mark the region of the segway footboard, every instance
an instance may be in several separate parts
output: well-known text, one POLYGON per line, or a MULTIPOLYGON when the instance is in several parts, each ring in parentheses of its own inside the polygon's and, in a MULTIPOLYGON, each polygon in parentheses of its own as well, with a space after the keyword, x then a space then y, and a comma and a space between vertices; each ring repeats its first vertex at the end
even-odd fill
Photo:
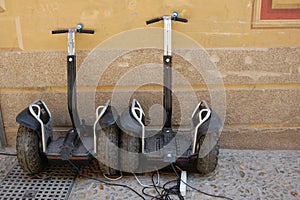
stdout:
POLYGON ((140 168, 147 171, 147 168, 153 168, 153 166, 167 166, 162 170, 167 171, 172 171, 172 169, 169 165, 165 165, 169 163, 174 163, 178 164, 181 168, 190 172, 197 172, 196 165, 197 155, 192 155, 192 145, 191 147, 192 140, 190 136, 191 134, 191 129, 185 129, 173 130, 171 135, 166 137, 166 134, 162 134, 163 130, 153 129, 147 129, 146 136, 150 136, 145 138, 145 152, 143 156, 144 161, 140 163, 140 168))
MULTIPOLYGON (((192 129, 173 129, 171 134, 164 133, 164 130, 151 130, 147 129, 146 136, 151 135, 151 136, 145 138, 145 152, 144 156, 146 161, 141 163, 148 163, 143 166, 146 167, 149 165, 153 165, 165 162, 165 163, 169 162, 166 156, 174 157, 177 165, 182 169, 191 172, 197 172, 204 175, 214 171, 217 165, 219 150, 219 140, 220 130, 222 126, 221 121, 216 112, 208 107, 205 101, 198 104, 192 116, 192 129)), ((164 169, 172 172, 172 167, 168 166, 164 169)))

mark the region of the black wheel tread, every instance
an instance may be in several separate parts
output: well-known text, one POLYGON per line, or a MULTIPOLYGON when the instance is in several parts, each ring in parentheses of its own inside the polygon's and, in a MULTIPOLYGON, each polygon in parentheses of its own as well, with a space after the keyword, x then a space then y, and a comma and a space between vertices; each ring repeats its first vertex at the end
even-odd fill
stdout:
POLYGON ((32 174, 39 173, 44 167, 47 162, 46 157, 42 155, 41 155, 40 151, 39 138, 36 132, 33 130, 29 128, 22 126, 20 126, 18 130, 17 137, 16 146, 18 162, 22 169, 28 173, 32 174))
POLYGON ((118 159, 119 154, 118 149, 118 127, 115 125, 113 125, 108 127, 101 130, 98 139, 98 149, 97 156, 99 165, 101 172, 107 175, 115 175, 118 173, 117 169, 119 168, 118 159))
MULTIPOLYGON (((219 147, 219 141, 218 138, 216 143, 207 155, 201 158, 198 157, 197 162, 197 168, 198 172, 202 175, 206 175, 212 172, 216 169, 218 163, 219 147)), ((200 140, 199 141, 200 145, 199 152, 200 150, 205 138, 205 136, 201 136, 200 140)))
POLYGON ((138 137, 131 136, 134 135, 134 134, 122 132, 121 136, 121 140, 120 147, 121 148, 120 155, 120 166, 122 170, 122 171, 129 172, 133 172, 138 168, 139 164, 139 155, 138 155, 140 147, 140 141, 138 137))

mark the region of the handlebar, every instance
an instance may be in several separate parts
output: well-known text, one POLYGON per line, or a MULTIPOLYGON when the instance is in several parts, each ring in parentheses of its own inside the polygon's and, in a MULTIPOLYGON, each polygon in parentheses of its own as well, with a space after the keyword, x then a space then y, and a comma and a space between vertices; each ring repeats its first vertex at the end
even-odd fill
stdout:
MULTIPOLYGON (((172 19, 172 20, 181 22, 186 23, 188 22, 188 20, 184 18, 181 18, 177 17, 176 19, 172 19)), ((173 16, 172 18, 174 18, 173 16)))
MULTIPOLYGON (((161 18, 156 18, 149 20, 146 21, 146 23, 147 25, 158 22, 164 19, 162 18, 164 17, 159 17, 161 18)), ((182 23, 186 23, 189 21, 187 19, 183 18, 175 17, 171 17, 171 20, 175 21, 184 22, 182 23)))
POLYGON ((153 23, 163 20, 162 16, 161 18, 156 18, 149 20, 146 21, 146 23, 147 25, 153 23))
POLYGON ((94 30, 82 29, 77 29, 78 31, 76 32, 89 34, 94 34, 94 30))
MULTIPOLYGON (((76 29, 76 32, 79 33, 94 34, 94 30, 82 29, 76 29)), ((53 29, 52 34, 58 34, 67 33, 70 31, 68 29, 65 29, 61 30, 54 30, 53 29)))
POLYGON ((53 29, 52 34, 56 34, 67 33, 69 31, 67 30, 54 30, 53 29))

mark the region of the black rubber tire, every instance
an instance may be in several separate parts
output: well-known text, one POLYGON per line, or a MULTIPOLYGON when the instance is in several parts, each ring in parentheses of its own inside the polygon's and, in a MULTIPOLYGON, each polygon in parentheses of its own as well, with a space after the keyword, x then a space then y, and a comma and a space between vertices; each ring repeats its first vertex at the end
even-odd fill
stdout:
POLYGON ((215 143, 214 145, 204 157, 199 157, 200 155, 200 149, 202 148, 210 148, 209 145, 205 147, 203 147, 203 143, 205 139, 205 136, 201 136, 199 141, 198 145, 200 145, 200 148, 198 146, 198 150, 197 167, 196 165, 198 172, 202 175, 206 175, 212 172, 216 169, 218 163, 219 147, 219 142, 218 138, 215 137, 219 135, 218 133, 210 133, 212 134, 206 133, 209 134, 208 137, 213 137, 208 139, 209 143, 213 142, 215 143))
POLYGON ((120 168, 125 172, 133 172, 138 169, 139 163, 139 154, 138 154, 140 151, 140 139, 137 137, 131 136, 134 134, 122 132, 121 134, 120 145, 120 168))
POLYGON ((20 126, 18 130, 16 143, 17 157, 19 164, 24 171, 30 174, 35 174, 41 172, 48 162, 46 156, 42 155, 40 147, 41 147, 40 143, 40 139, 35 131, 29 128, 22 126, 20 126))
POLYGON ((119 133, 118 128, 116 124, 113 125, 108 127, 101 130, 98 139, 98 148, 97 157, 100 169, 103 174, 112 176, 118 174, 119 164, 118 162, 119 158, 119 151, 118 147, 119 139, 118 137, 119 133))

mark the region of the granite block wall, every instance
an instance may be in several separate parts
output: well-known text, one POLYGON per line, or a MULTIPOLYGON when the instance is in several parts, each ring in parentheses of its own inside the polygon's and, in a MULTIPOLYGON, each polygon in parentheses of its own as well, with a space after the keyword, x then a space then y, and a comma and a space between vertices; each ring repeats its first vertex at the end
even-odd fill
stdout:
MULTIPOLYGON (((224 125, 221 137, 222 148, 262 149, 300 149, 300 64, 300 47, 278 47, 276 48, 236 48, 220 49, 216 48, 204 49, 175 49, 173 62, 174 80, 173 124, 188 126, 191 113, 198 102, 204 99, 224 116, 224 125)), ((137 98, 142 104, 146 112, 147 121, 150 125, 159 126, 161 118, 162 86, 162 51, 157 49, 140 49, 129 51, 116 57, 111 50, 99 52, 102 57, 98 60, 92 55, 96 53, 82 50, 77 52, 77 60, 79 77, 78 96, 80 109, 90 114, 90 120, 93 120, 95 106, 106 103, 107 99, 112 99, 114 104, 120 111, 127 106, 132 98, 137 98), (104 66, 105 59, 113 60, 104 66), (98 74, 101 67, 103 73, 98 74), (94 80, 92 85, 88 80, 94 80)), ((60 133, 68 129, 71 124, 68 116, 66 92, 66 51, 25 51, 23 52, 0 52, 0 100, 6 136, 9 145, 14 146, 18 126, 14 119, 18 113, 36 99, 44 99, 52 113, 55 133, 60 133)))

